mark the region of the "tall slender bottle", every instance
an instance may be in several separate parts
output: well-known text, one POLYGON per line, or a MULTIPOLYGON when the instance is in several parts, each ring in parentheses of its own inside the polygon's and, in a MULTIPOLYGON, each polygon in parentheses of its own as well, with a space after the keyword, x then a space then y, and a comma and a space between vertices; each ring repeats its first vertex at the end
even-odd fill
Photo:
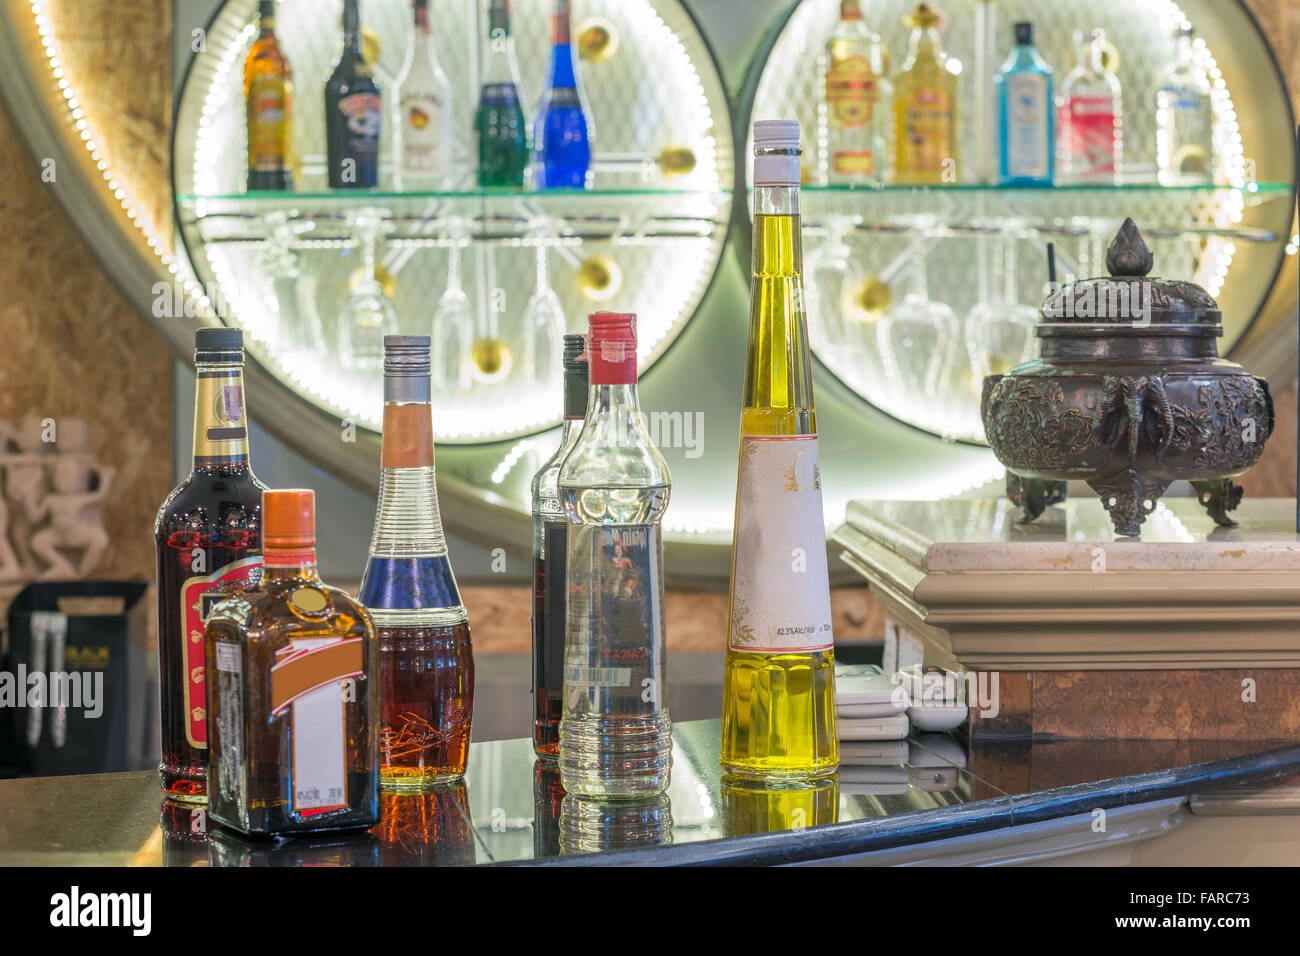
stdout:
POLYGON ((833 773, 839 761, 834 706, 834 657, 816 421, 803 293, 799 197, 799 127, 795 121, 755 122, 753 278, 733 542, 728 645, 725 660, 721 760, 725 772, 757 779, 815 777, 833 773))
POLYGON ((343 49, 325 88, 325 104, 329 184, 331 188, 373 188, 378 185, 379 163, 379 145, 382 127, 382 104, 380 88, 374 78, 372 68, 363 56, 359 0, 343 0, 343 49))
POLYGON ((901 184, 930 185, 956 182, 958 177, 957 97, 957 77, 946 68, 946 57, 940 46, 939 17, 927 3, 920 3, 904 20, 912 28, 908 57, 894 81, 895 145, 896 152, 895 181, 901 184))
POLYGON ((590 114, 579 85, 570 38, 570 0, 556 0, 552 22, 552 54, 546 88, 538 108, 534 138, 536 149, 536 165, 535 176, 537 188, 588 188, 591 183, 591 131, 590 114))
POLYGON ((561 466, 557 484, 568 522, 566 556, 566 637, 564 703, 559 746, 561 781, 567 795, 635 799, 667 791, 671 764, 671 726, 667 708, 664 659, 664 597, 661 522, 670 498, 671 479, 667 466, 650 439, 638 407, 635 315, 602 313, 591 315, 588 344, 590 383, 586 415, 579 438, 561 466))
POLYGON ((380 491, 369 557, 358 596, 374 618, 379 644, 380 706, 380 783, 385 790, 423 790, 441 780, 461 776, 466 769, 472 718, 474 672, 469 624, 450 564, 438 505, 432 432, 429 336, 385 336, 384 407, 380 491))
POLYGON ((588 393, 588 364, 584 334, 564 335, 563 360, 564 390, 564 423, 559 448, 535 475, 532 482, 533 550, 533 582, 532 649, 534 714, 533 747, 538 756, 554 760, 558 757, 559 725, 563 707, 563 694, 566 612, 565 589, 565 569, 568 525, 559 493, 558 480, 561 465, 577 441, 586 414, 588 393))
POLYGON ((475 120, 479 185, 485 187, 522 187, 529 158, 528 124, 524 109, 513 37, 510 32, 508 0, 491 0, 488 15, 488 39, 480 97, 475 120))
POLYGON ((1122 97, 1119 79, 1103 67, 1104 30, 1076 31, 1077 66, 1063 78, 1056 101, 1058 120, 1057 158, 1060 181, 1065 184, 1115 184, 1120 173, 1122 157, 1122 97))
POLYGON ((397 168, 400 188, 408 190, 437 189, 443 187, 448 170, 448 155, 451 144, 451 87, 438 61, 429 20, 428 0, 414 0, 414 26, 404 65, 396 81, 396 96, 399 102, 397 168))
POLYGON ((208 746, 203 630, 207 618, 218 600, 256 584, 262 573, 261 520, 263 486, 250 466, 243 382, 242 331, 235 329, 200 329, 195 336, 196 390, 192 473, 163 501, 155 521, 162 746, 161 774, 163 790, 180 801, 205 801, 208 746))
POLYGON ((1161 74, 1156 95, 1158 181, 1163 185, 1205 185, 1214 181, 1214 158, 1212 88, 1206 70, 1196 61, 1193 30, 1189 27, 1181 27, 1176 34, 1176 58, 1161 74))
POLYGON ((819 150, 823 176, 830 184, 880 183, 885 171, 888 113, 891 86, 886 76, 887 54, 879 36, 868 27, 858 0, 842 0, 840 19, 830 37, 822 62, 825 103, 819 113, 819 150))
POLYGON ((292 75, 289 63, 279 45, 275 30, 275 1, 261 0, 259 11, 259 35, 250 50, 244 65, 244 83, 248 144, 248 190, 292 190, 294 186, 291 161, 292 143, 292 75))
POLYGON ((998 110, 1000 138, 999 157, 999 183, 1006 185, 1051 186, 1053 177, 1054 137, 1053 73, 1033 44, 1032 23, 1020 22, 1015 24, 1015 46, 994 79, 995 95, 998 110))

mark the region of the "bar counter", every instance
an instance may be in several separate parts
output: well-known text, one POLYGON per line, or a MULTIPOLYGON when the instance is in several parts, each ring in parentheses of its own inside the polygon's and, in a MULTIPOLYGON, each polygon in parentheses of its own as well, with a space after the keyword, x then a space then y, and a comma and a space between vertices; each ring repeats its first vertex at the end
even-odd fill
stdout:
POLYGON ((722 778, 718 763, 719 721, 685 722, 675 727, 671 791, 658 800, 606 805, 563 797, 556 772, 537 764, 527 739, 474 743, 465 780, 424 795, 382 795, 384 820, 370 833, 256 842, 207 825, 202 811, 163 800, 155 772, 0 780, 0 865, 78 866, 311 865, 626 864, 666 865, 947 862, 1002 863, 1051 858, 1156 836, 1175 827, 1192 797, 1241 793, 1243 801, 1300 770, 1300 743, 1279 741, 1102 741, 966 742, 952 735, 917 735, 897 747, 907 761, 891 765, 843 764, 839 776, 808 787, 766 789, 722 778))

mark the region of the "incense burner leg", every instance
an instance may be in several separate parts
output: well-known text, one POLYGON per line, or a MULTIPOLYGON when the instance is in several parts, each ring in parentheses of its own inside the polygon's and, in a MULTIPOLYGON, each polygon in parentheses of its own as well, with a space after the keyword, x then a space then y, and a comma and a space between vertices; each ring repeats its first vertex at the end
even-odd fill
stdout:
POLYGON ((1105 478, 1088 479, 1087 484, 1097 492, 1112 521, 1116 535, 1135 536, 1140 534, 1141 526, 1147 514, 1154 510, 1156 504, 1171 482, 1145 479, 1135 471, 1130 470, 1105 478))
POLYGON ((1017 523, 1028 523, 1040 516, 1046 507, 1064 502, 1067 494, 1067 483, 1063 481, 1055 481, 1043 479, 1024 478, 1008 472, 1006 482, 1007 496, 1010 501, 1024 510, 1017 523))
POLYGON ((1235 509, 1242 499, 1245 490, 1228 478, 1220 479, 1194 480, 1190 482, 1197 496, 1198 501, 1204 506, 1208 514, 1219 526, 1234 527, 1238 523, 1228 517, 1227 512, 1235 509))

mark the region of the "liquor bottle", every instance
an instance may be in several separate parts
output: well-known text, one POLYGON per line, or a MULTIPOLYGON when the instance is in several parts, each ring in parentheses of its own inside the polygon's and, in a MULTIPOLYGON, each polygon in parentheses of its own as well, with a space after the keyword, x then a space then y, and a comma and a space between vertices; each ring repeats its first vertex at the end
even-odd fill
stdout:
POLYGON ((882 180, 886 159, 886 129, 891 86, 885 75, 887 54, 879 36, 869 29, 858 0, 842 0, 840 19, 830 37, 822 62, 825 102, 819 112, 819 149, 823 178, 830 183, 877 183, 882 180))
POLYGON ((563 707, 563 695, 566 613, 565 588, 565 567, 568 525, 559 492, 558 479, 561 465, 577 441, 586 415, 588 392, 588 362, 583 334, 564 335, 563 362, 564 388, 564 421, 560 445, 555 453, 534 476, 531 487, 533 527, 533 582, 532 647, 534 712, 533 749, 539 757, 553 760, 558 756, 559 724, 563 707))
POLYGON ((1162 71, 1156 96, 1158 181, 1163 185, 1204 185, 1214 182, 1214 164, 1212 87, 1206 71, 1197 63, 1193 46, 1194 34, 1190 27, 1181 27, 1177 33, 1177 51, 1175 61, 1162 71))
POLYGON ((912 28, 908 56, 894 82, 895 146, 896 150, 895 181, 901 184, 918 185, 933 185, 956 182, 958 177, 957 98, 957 77, 946 68, 946 57, 940 46, 939 17, 926 3, 920 3, 904 22, 912 28))
POLYGON ((289 63, 279 45, 275 30, 275 0, 261 0, 259 11, 259 34, 244 63, 244 86, 247 126, 248 190, 292 190, 294 186, 291 162, 292 140, 292 76, 289 63))
POLYGON ((359 0, 343 0, 343 48, 325 88, 325 105, 330 188, 375 188, 378 184, 380 135, 382 128, 382 102, 380 89, 362 52, 359 0))
POLYGON ((436 189, 444 185, 448 169, 448 154, 451 143, 451 91, 449 82, 437 59, 429 21, 428 0, 414 0, 415 26, 403 68, 396 82, 400 111, 398 127, 398 169, 400 188, 409 190, 436 189))
POLYGON ((474 672, 469 625, 448 557, 437 498, 431 406, 430 337, 389 335, 384 338, 384 404, 380 489, 369 557, 358 595, 378 627, 380 695, 380 776, 384 790, 423 791, 435 782, 463 775, 467 764, 473 705, 474 672))
POLYGON ((208 730, 203 635, 205 621, 217 600, 255 584, 261 573, 261 511, 263 486, 250 466, 244 401, 242 331, 235 329, 199 329, 195 336, 196 390, 192 473, 167 496, 157 514, 154 530, 156 548, 162 761, 159 768, 164 791, 180 801, 205 801, 208 758, 208 730))
POLYGON ((839 760, 834 708, 834 655, 816 421, 803 291, 799 199, 799 127, 794 121, 762 121, 755 124, 753 276, 733 540, 728 639, 724 675, 721 762, 725 772, 756 779, 817 777, 833 773, 839 760))
POLYGON ((205 629, 211 744, 210 817, 225 826, 248 834, 264 836, 373 826, 378 821, 377 648, 373 625, 366 609, 341 590, 321 583, 316 566, 314 493, 309 490, 266 490, 263 501, 265 571, 259 584, 216 605, 205 629))
POLYGON ((524 110, 513 38, 510 33, 508 0, 491 0, 488 16, 488 49, 486 54, 481 92, 475 120, 479 185, 485 187, 521 187, 524 183, 529 153, 527 120, 524 110))
POLYGON ((1061 183, 1067 184, 1114 184, 1120 169, 1122 153, 1122 104, 1120 82, 1114 74, 1104 69, 1102 59, 1105 42, 1104 31, 1096 29, 1075 32, 1078 65, 1063 78, 1056 101, 1058 122, 1057 160, 1061 183))
POLYGON ((591 185, 591 132, 590 115, 579 86, 570 39, 570 0, 556 0, 552 22, 552 54, 546 88, 538 108, 534 138, 536 149, 535 181, 538 189, 563 188, 584 189, 591 185))
POLYGON ((562 464, 557 483, 568 523, 566 549, 566 639, 563 714, 560 727, 559 758, 562 786, 568 795, 613 798, 647 797, 667 790, 671 764, 671 726, 666 703, 661 521, 669 501, 671 480, 668 468, 650 438, 638 407, 635 315, 602 312, 591 315, 588 345, 590 386, 582 432, 562 464))
POLYGON ((999 183, 1005 185, 1051 186, 1053 176, 1054 130, 1053 72, 1033 45, 1032 23, 1015 23, 1015 46, 994 79, 1000 136, 999 155, 999 183))

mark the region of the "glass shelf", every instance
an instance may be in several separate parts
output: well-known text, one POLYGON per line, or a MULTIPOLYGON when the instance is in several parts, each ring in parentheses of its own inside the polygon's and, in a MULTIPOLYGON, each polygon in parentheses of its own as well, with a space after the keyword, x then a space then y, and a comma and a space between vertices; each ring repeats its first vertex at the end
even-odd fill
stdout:
POLYGON ((1025 186, 967 183, 959 183, 925 186, 893 184, 873 185, 843 184, 818 185, 806 184, 800 188, 805 193, 876 193, 880 192, 931 193, 1033 194, 1040 196, 1056 193, 1081 193, 1127 195, 1138 193, 1176 193, 1199 194, 1237 192, 1247 195, 1259 195, 1270 199, 1288 196, 1292 187, 1285 183, 1251 183, 1241 187, 1214 185, 1162 185, 1151 181, 1116 184, 1057 184, 1049 186, 1025 186))

